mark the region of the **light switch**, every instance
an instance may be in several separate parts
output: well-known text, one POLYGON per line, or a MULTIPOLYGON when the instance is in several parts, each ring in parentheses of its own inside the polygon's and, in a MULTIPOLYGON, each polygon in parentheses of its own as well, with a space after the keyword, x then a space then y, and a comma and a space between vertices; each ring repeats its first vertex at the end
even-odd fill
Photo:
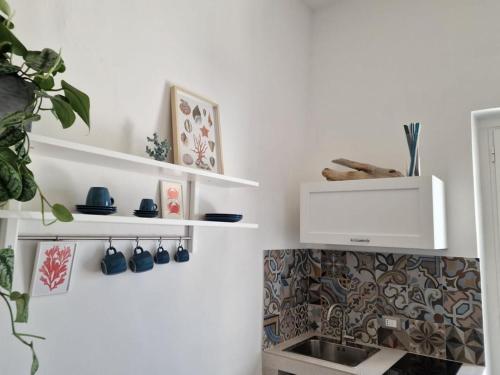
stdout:
POLYGON ((393 318, 387 318, 386 316, 384 323, 385 327, 388 328, 397 329, 398 327, 398 320, 393 318))

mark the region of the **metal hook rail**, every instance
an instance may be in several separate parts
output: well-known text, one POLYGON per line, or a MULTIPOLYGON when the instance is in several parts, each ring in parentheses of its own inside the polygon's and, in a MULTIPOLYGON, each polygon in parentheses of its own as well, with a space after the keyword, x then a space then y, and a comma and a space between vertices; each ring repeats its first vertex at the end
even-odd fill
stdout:
POLYGON ((34 235, 19 235, 17 240, 26 241, 32 240, 33 241, 110 241, 108 240, 117 241, 136 241, 140 240, 144 241, 146 240, 169 241, 185 241, 193 239, 189 236, 171 236, 149 235, 141 236, 133 235, 135 236, 127 235, 128 236, 120 235, 60 235, 50 235, 46 236, 34 235))

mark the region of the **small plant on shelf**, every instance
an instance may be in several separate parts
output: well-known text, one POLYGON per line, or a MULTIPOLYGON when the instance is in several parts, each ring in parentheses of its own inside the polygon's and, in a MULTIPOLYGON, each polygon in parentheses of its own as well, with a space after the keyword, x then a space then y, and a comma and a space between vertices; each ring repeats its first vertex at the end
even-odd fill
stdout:
POLYGON ((171 147, 169 143, 166 139, 162 140, 161 141, 157 133, 153 133, 153 137, 147 137, 147 141, 151 144, 146 146, 146 153, 152 158, 158 161, 166 161, 171 147))
MULTIPOLYGON (((86 125, 90 127, 90 100, 86 94, 63 80, 56 86, 56 77, 67 69, 60 53, 46 47, 40 51, 28 50, 13 33, 12 12, 6 0, 0 0, 0 208, 10 201, 26 202, 33 199, 38 191, 40 197, 42 216, 44 224, 50 224, 56 221, 68 222, 73 220, 73 216, 66 207, 58 203, 50 203, 41 191, 29 166, 31 162, 29 132, 32 123, 40 120, 42 112, 47 111, 52 113, 65 129, 72 126, 78 115, 86 125), (44 214, 46 204, 50 209, 56 220, 46 223, 44 214)), ((31 374, 35 374, 39 366, 32 339, 43 339, 42 337, 18 332, 15 323, 25 323, 28 319, 29 294, 12 291, 12 284, 14 268, 14 252, 12 248, 0 249, 0 297, 5 303, 10 314, 12 333, 17 340, 29 347, 32 353, 31 374), (17 308, 14 315, 14 303, 17 308)))

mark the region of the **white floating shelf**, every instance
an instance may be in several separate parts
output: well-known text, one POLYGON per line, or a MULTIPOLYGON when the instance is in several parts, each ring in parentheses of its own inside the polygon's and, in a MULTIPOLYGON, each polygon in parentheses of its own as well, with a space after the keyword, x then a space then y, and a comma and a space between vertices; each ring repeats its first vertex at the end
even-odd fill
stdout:
MULTIPOLYGON (((153 218, 143 218, 132 216, 100 215, 73 214, 74 220, 72 223, 99 223, 122 224, 134 224, 172 226, 209 227, 239 228, 254 229, 258 229, 258 224, 250 223, 240 223, 242 222, 233 223, 197 220, 184 220, 153 218)), ((30 220, 42 220, 42 216, 41 212, 33 211, 20 211, 0 210, 0 218, 5 219, 30 220)), ((44 218, 48 221, 55 219, 52 214, 46 213, 44 218)), ((71 223, 66 223, 66 225, 71 225, 71 223)))
POLYGON ((163 174, 167 176, 185 178, 189 181, 205 183, 225 187, 258 187, 259 183, 255 181, 228 176, 202 170, 146 158, 87 145, 67 141, 30 133, 31 148, 33 153, 49 157, 108 166, 116 168, 132 170, 139 170, 143 172, 147 170, 163 174))

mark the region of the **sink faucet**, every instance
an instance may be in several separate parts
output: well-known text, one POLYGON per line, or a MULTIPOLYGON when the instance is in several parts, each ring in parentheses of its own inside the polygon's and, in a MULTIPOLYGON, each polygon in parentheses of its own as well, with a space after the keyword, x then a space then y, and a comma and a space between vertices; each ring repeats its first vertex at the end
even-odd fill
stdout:
POLYGON ((348 336, 347 334, 346 325, 346 318, 347 314, 346 310, 346 306, 343 305, 339 303, 334 303, 336 304, 332 304, 328 310, 327 315, 327 321, 329 322, 334 309, 339 308, 342 313, 340 336, 340 341, 341 345, 346 345, 347 340, 353 341, 356 339, 352 336, 348 336))

